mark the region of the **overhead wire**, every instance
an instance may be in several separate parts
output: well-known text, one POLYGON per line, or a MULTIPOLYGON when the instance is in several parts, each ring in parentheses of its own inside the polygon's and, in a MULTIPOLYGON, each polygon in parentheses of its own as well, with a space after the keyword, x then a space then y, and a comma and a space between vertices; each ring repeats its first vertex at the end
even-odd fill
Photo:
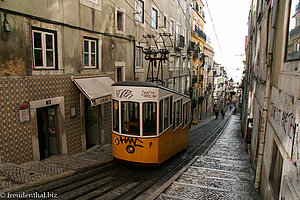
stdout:
POLYGON ((222 58, 224 63, 224 67, 226 68, 226 72, 227 70, 226 63, 223 55, 220 43, 218 37, 215 27, 211 13, 209 7, 207 0, 206 0, 206 4, 208 9, 209 14, 212 24, 213 28, 216 38, 217 42, 220 52, 222 58))

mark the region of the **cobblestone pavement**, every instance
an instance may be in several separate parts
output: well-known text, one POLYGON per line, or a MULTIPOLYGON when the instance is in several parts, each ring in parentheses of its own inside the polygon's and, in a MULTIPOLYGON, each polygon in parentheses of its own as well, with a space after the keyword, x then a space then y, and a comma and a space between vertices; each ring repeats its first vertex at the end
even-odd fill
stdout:
MULTIPOLYGON (((112 154, 112 148, 110 144, 103 146, 97 146, 86 151, 75 155, 66 155, 54 156, 44 160, 24 163, 19 165, 10 163, 0 164, 0 192, 9 192, 21 190, 30 187, 34 186, 71 175, 78 171, 86 169, 90 167, 95 167, 100 165, 113 159, 112 154)), ((208 123, 213 118, 208 118, 198 122, 198 125, 193 126, 191 130, 198 128, 208 123)))
POLYGON ((8 192, 15 191, 23 189, 53 180, 65 177, 73 174, 78 171, 97 166, 112 160, 112 150, 111 145, 105 145, 103 146, 97 146, 90 149, 86 151, 72 156, 64 155, 51 157, 47 159, 40 161, 36 161, 25 163, 18 165, 9 163, 0 165, 0 192, 8 192))
POLYGON ((176 175, 167 183, 160 188, 150 199, 156 198, 160 200, 167 199, 206 199, 217 200, 221 199, 236 200, 261 200, 259 193, 254 188, 254 173, 248 160, 248 155, 244 150, 240 130, 240 121, 238 115, 232 115, 227 127, 214 144, 205 155, 195 157, 184 169, 176 175))

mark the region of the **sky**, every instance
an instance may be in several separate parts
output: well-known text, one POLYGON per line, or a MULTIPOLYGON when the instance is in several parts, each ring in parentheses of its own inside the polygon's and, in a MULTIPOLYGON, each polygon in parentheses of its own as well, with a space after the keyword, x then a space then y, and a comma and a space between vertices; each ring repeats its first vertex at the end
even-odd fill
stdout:
POLYGON ((248 28, 247 24, 250 6, 250 0, 201 0, 205 4, 204 8, 206 24, 204 26, 204 30, 205 34, 209 37, 211 42, 210 44, 214 49, 215 52, 214 59, 218 64, 224 65, 229 79, 232 78, 235 82, 239 82, 241 78, 244 67, 242 60, 245 60, 245 38, 248 33, 248 28), (215 28, 219 42, 220 48, 217 41, 213 27, 213 24, 215 28), (208 9, 209 8, 213 23, 212 24, 208 9))

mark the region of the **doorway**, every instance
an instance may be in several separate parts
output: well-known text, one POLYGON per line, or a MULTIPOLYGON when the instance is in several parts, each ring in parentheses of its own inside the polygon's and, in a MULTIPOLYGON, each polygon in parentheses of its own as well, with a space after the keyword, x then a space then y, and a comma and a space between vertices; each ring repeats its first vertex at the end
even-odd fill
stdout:
POLYGON ((47 158, 53 155, 59 155, 59 131, 58 124, 57 109, 57 105, 52 106, 37 108, 37 116, 38 136, 39 152, 40 156, 40 160, 47 158))
POLYGON ((86 139, 86 149, 88 149, 96 145, 100 144, 100 129, 101 131, 100 122, 100 105, 98 106, 91 106, 91 104, 89 100, 87 99, 85 99, 85 119, 86 139))

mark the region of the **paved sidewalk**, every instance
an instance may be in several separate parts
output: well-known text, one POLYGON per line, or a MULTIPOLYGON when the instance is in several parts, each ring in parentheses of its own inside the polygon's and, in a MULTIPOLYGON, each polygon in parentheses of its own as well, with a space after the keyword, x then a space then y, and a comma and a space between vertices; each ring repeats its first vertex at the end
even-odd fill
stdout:
POLYGON ((217 200, 221 199, 236 200, 252 200, 261 199, 259 193, 254 188, 254 175, 247 154, 244 150, 240 130, 240 124, 239 115, 232 115, 227 127, 208 152, 204 155, 196 157, 169 181, 154 193, 149 199, 213 199, 217 200))
POLYGON ((96 146, 84 152, 78 154, 72 155, 64 155, 51 157, 47 159, 40 161, 36 161, 25 163, 18 165, 10 163, 0 165, 0 192, 9 192, 16 191, 37 185, 68 176, 80 171, 86 170, 90 168, 95 167, 112 160, 112 149, 110 144, 108 145, 100 146, 96 146))

